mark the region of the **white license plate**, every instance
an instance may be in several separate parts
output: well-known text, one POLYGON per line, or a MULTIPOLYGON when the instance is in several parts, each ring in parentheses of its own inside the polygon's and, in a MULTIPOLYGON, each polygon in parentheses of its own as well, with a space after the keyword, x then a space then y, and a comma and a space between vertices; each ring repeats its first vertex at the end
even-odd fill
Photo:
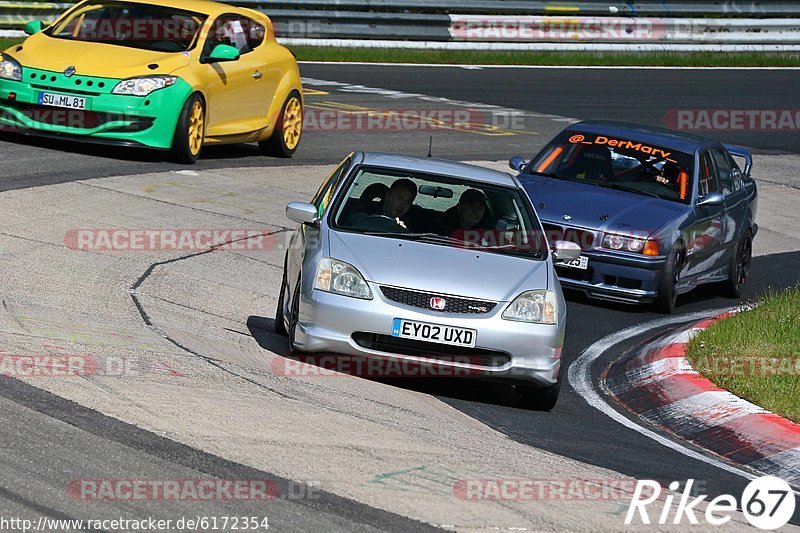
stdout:
POLYGON ((43 105, 73 109, 86 109, 86 98, 58 94, 41 92, 43 93, 39 93, 38 104, 43 105))
POLYGON ((392 325, 392 336, 465 347, 474 347, 476 342, 477 332, 470 329, 425 323, 395 318, 392 325))
POLYGON ((585 270, 589 269, 588 268, 588 256, 581 256, 578 258, 573 260, 567 261, 562 261, 557 263, 557 266, 562 266, 564 267, 585 270))

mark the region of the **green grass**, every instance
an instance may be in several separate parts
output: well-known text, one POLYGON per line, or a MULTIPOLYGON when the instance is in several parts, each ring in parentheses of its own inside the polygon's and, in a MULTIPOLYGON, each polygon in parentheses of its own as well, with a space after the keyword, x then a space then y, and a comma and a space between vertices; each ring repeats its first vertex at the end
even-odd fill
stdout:
POLYGON ((9 47, 22 41, 22 39, 20 38, 0 38, 0 50, 4 50, 9 47))
POLYGON ((760 298, 755 309, 742 312, 715 324, 690 341, 687 356, 695 369, 721 387, 762 407, 796 422, 800 422, 800 285, 779 293, 772 292, 760 298))
MULTIPOLYGON (((530 65, 664 66, 730 66, 734 67, 757 66, 780 67, 791 66, 800 67, 800 53, 747 53, 661 52, 547 52, 525 51, 457 51, 398 49, 342 48, 305 46, 291 46, 299 60, 332 61, 384 62, 399 63, 530 65)), ((0 50, 17 43, 23 39, 0 38, 0 50)))
POLYGON ((800 66, 800 53, 764 53, 638 52, 582 52, 490 51, 455 51, 396 49, 388 50, 361 48, 342 48, 299 46, 290 47, 300 60, 338 61, 389 62, 396 63, 459 64, 537 65, 666 66, 800 66))

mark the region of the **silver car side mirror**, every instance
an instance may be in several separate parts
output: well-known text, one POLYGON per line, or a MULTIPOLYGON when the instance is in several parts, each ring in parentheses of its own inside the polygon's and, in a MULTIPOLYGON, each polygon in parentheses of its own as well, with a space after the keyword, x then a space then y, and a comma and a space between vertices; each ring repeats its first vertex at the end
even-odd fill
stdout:
POLYGON ((724 197, 722 193, 716 192, 712 192, 699 199, 696 207, 703 207, 718 206, 723 205, 724 201, 724 197))
POLYGON ((522 171, 526 164, 525 158, 518 156, 513 156, 509 161, 509 167, 514 170, 519 172, 522 171))
POLYGON ((555 241, 552 246, 552 249, 554 257, 557 261, 568 261, 578 259, 581 253, 581 247, 575 243, 567 241, 555 241))
POLYGON ((312 204, 301 202, 290 202, 286 208, 286 216, 292 221, 303 224, 315 224, 319 222, 317 207, 312 204))

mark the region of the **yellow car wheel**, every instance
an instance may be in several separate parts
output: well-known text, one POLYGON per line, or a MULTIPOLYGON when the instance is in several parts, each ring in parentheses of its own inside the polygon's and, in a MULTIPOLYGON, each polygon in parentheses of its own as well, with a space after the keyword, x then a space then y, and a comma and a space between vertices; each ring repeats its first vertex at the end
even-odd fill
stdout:
POLYGON ((290 157, 294 154, 298 147, 302 133, 303 123, 303 114, 302 101, 298 92, 294 91, 286 98, 273 133, 269 139, 259 142, 259 146, 263 154, 268 155, 282 157, 290 157))
POLYGON ((172 145, 171 153, 175 162, 186 164, 192 164, 198 159, 202 150, 204 139, 206 115, 204 102, 200 95, 196 93, 189 97, 183 107, 177 123, 172 145))

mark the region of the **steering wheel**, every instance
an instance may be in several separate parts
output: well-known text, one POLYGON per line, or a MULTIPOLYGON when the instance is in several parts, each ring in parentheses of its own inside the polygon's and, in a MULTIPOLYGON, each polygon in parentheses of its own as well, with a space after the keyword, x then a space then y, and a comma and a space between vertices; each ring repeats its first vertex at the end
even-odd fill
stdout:
POLYGON ((401 233, 407 233, 409 230, 405 227, 399 224, 396 219, 383 214, 369 215, 357 223, 358 228, 369 231, 383 231, 401 233))

